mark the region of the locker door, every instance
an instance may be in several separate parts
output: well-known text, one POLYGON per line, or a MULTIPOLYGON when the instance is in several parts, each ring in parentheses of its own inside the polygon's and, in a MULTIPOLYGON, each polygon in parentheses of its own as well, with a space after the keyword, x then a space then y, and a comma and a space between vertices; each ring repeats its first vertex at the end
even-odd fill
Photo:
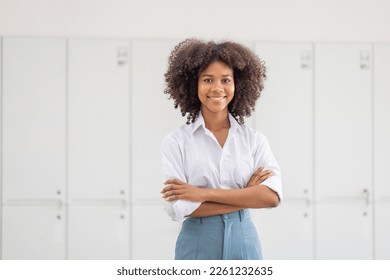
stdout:
POLYGON ((132 101, 132 151, 132 194, 133 202, 162 202, 160 191, 163 182, 162 173, 161 151, 160 153, 161 142, 164 136, 174 129, 186 123, 186 118, 181 116, 180 110, 175 110, 173 106, 173 101, 168 99, 167 95, 164 94, 164 74, 167 69, 167 60, 177 41, 151 40, 136 40, 132 42, 132 79, 131 83, 132 101))
POLYGON ((262 240, 266 258, 280 259, 313 259, 313 221, 312 217, 313 181, 313 66, 312 58, 313 54, 312 44, 294 43, 256 43, 256 52, 265 63, 267 68, 267 79, 265 83, 265 89, 257 105, 254 122, 257 129, 264 133, 269 140, 272 149, 281 168, 284 194, 284 202, 279 209, 255 212, 262 240), (286 237, 287 224, 291 226, 287 228, 295 233, 286 237))
POLYGON ((2 143, 3 159, 3 201, 26 199, 63 199, 65 190, 65 110, 66 46, 65 39, 3 38, 3 45, 3 139, 2 143))
POLYGON ((388 201, 386 202, 377 202, 375 205, 375 259, 379 259, 390 260, 390 219, 389 215, 390 211, 390 202, 388 201))
POLYGON ((130 259, 130 221, 129 210, 126 205, 104 204, 92 203, 69 207, 69 217, 68 258, 71 259, 130 259))
POLYGON ((390 66, 390 44, 376 44, 374 47, 374 62, 375 60, 374 77, 374 128, 375 136, 374 134, 375 166, 375 199, 378 200, 390 198, 390 186, 388 178, 388 160, 390 157, 390 150, 389 146, 390 140, 390 119, 389 115, 390 101, 390 84, 389 80, 390 66))
POLYGON ((69 198, 71 202, 86 199, 126 199, 129 195, 129 145, 130 141, 129 82, 129 44, 127 40, 70 39, 69 44, 69 121, 68 125, 69 137, 69 198))
POLYGON ((372 211, 366 207, 365 203, 357 203, 353 200, 351 201, 341 200, 337 202, 318 204, 316 208, 316 255, 317 259, 371 259, 373 255, 373 251, 372 244, 373 240, 372 233, 373 224, 372 211))
POLYGON ((315 146, 316 158, 316 199, 323 199, 335 197, 355 197, 359 199, 365 199, 365 192, 371 193, 372 174, 371 170, 372 164, 371 156, 372 150, 372 127, 371 123, 372 93, 371 48, 370 44, 316 44, 315 93, 315 116, 316 142, 315 146))
POLYGON ((3 206, 3 210, 2 259, 63 259, 66 257, 65 242, 65 211, 63 207, 55 204, 42 206, 37 203, 24 204, 9 206, 3 206))
POLYGON ((170 53, 178 42, 170 40, 133 40, 132 45, 132 89, 132 129, 133 133, 132 142, 132 191, 133 211, 132 237, 133 259, 173 259, 175 243, 180 225, 170 219, 163 209, 163 201, 159 192, 163 184, 161 153, 160 148, 163 137, 171 131, 186 123, 186 118, 182 117, 180 111, 174 109, 173 102, 164 93, 164 74, 167 69, 167 63, 170 53))
POLYGON ((374 47, 374 99, 374 159, 375 205, 375 259, 390 259, 390 186, 388 178, 388 160, 390 157, 390 118, 389 114, 390 102, 390 84, 389 80, 390 66, 390 44, 375 44, 374 47))
POLYGON ((260 209, 252 210, 252 218, 258 231, 264 259, 300 259, 305 260, 314 258, 314 248, 313 219, 314 217, 312 209, 300 201, 288 200, 276 209, 260 209))
POLYGON ((68 247, 70 259, 124 259, 129 258, 130 223, 129 216, 130 211, 128 205, 130 192, 129 179, 130 175, 129 152, 130 143, 129 78, 129 42, 125 40, 71 39, 69 43, 69 121, 68 127, 69 135, 69 158, 68 162, 69 178, 69 208, 68 247))
POLYGON ((372 209, 372 110, 372 85, 371 44, 327 44, 316 44, 315 92, 315 178, 317 207, 316 212, 316 256, 320 259, 336 258, 369 259, 373 258, 372 209))
POLYGON ((133 259, 139 260, 156 259, 174 259, 175 243, 181 227, 181 223, 173 222, 164 211, 162 206, 159 203, 149 204, 144 203, 139 205, 134 205, 132 219, 134 227, 133 228, 133 242, 132 240, 133 247, 133 259))
POLYGON ((285 198, 294 197, 311 196, 313 187, 313 106, 313 85, 312 44, 258 43, 256 47, 256 52, 265 63, 267 67, 267 79, 265 83, 265 89, 257 105, 255 122, 256 128, 263 132, 268 139, 275 155, 282 169, 285 198))

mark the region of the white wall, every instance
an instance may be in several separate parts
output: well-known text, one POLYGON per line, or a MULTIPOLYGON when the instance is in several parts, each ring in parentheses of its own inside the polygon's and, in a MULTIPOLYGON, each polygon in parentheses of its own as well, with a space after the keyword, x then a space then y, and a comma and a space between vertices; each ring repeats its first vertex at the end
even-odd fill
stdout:
POLYGON ((390 7, 390 1, 386 0, 246 0, 239 1, 233 0, 112 0, 0 0, 0 35, 67 36, 128 37, 137 38, 141 37, 164 38, 203 37, 246 39, 253 40, 336 41, 390 41, 390 18, 388 14, 390 7))

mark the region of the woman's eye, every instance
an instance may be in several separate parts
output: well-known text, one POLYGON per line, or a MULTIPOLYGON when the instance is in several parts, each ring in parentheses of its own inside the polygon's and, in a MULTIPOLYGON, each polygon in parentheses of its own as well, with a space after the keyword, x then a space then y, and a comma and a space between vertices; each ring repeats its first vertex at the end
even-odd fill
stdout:
POLYGON ((209 83, 213 82, 212 81, 211 79, 205 79, 204 82, 209 83))
POLYGON ((225 79, 221 81, 224 83, 229 83, 230 81, 230 79, 225 79))

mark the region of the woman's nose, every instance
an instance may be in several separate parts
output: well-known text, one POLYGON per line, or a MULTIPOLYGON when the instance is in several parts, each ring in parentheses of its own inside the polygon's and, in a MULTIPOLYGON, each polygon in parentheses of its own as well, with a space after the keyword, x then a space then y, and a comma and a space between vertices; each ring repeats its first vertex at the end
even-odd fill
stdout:
POLYGON ((223 91, 223 87, 222 87, 221 83, 217 82, 213 85, 212 91, 217 92, 221 92, 223 91))

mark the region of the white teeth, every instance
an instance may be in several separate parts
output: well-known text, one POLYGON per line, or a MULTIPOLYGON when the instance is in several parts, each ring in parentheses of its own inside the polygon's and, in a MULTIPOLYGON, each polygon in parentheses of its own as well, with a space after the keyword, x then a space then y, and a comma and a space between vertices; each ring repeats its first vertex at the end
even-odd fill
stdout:
POLYGON ((226 97, 223 96, 219 97, 208 97, 214 100, 218 100, 216 101, 224 99, 226 97))

